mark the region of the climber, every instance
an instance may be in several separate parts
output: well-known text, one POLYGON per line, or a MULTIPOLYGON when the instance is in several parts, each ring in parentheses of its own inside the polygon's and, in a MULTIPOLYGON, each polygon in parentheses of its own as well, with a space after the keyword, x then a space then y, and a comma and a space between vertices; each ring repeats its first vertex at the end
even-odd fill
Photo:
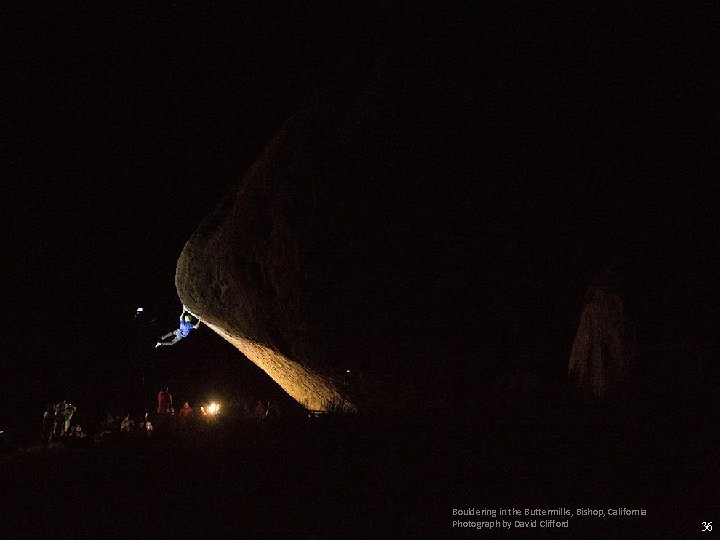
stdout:
POLYGON ((200 321, 195 317, 197 319, 197 323, 193 326, 192 321, 194 317, 188 310, 184 308, 180 317, 179 328, 166 334, 156 343, 155 347, 167 345, 173 345, 182 339, 188 336, 191 330, 199 327, 200 321), (174 336, 171 341, 164 341, 170 337, 174 336))

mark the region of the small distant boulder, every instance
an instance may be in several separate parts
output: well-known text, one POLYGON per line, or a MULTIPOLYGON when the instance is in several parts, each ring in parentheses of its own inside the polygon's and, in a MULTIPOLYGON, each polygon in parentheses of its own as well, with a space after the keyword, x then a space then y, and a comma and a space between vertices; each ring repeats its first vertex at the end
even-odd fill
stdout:
POLYGON ((568 379, 571 386, 579 397, 587 401, 606 401, 619 397, 625 387, 635 354, 634 342, 630 337, 627 330, 626 311, 623 296, 610 282, 607 274, 589 287, 584 302, 578 328, 571 352, 568 369, 568 379))

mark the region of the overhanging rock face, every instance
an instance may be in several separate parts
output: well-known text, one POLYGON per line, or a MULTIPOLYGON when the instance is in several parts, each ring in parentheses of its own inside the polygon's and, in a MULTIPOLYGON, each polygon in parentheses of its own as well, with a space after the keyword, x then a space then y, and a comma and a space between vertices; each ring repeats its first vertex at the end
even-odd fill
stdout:
POLYGON ((620 297, 610 289, 597 288, 587 297, 568 372, 580 393, 601 398, 611 395, 626 377, 629 360, 624 339, 625 300, 633 306, 653 287, 644 283, 653 274, 661 284, 665 258, 681 258, 674 242, 661 240, 658 230, 676 234, 676 226, 646 221, 659 201, 676 190, 637 189, 632 179, 641 171, 650 187, 659 154, 651 151, 637 160, 637 126, 658 121, 653 112, 666 106, 665 92, 649 93, 646 107, 637 108, 636 84, 617 85, 647 71, 646 58, 628 45, 602 53, 584 31, 562 35, 563 24, 537 24, 533 14, 534 33, 518 41, 516 25, 505 20, 476 31, 477 40, 458 40, 455 20, 432 19, 411 39, 398 39, 372 67, 360 66, 364 53, 342 64, 354 75, 344 73, 303 105, 279 130, 225 199, 190 236, 177 263, 176 286, 181 301, 308 407, 322 409, 337 404, 360 410, 401 401, 405 389, 420 382, 431 399, 458 388, 472 400, 483 391, 478 389, 511 362, 533 365, 533 371, 557 379, 560 364, 565 372, 566 345, 577 325, 576 305, 586 286, 578 276, 607 255, 635 258, 628 271, 634 275, 620 297), (606 60, 613 76, 589 84, 587 57, 606 60), (599 141, 612 141, 613 160, 599 141))
POLYGON ((308 368, 272 349, 240 336, 234 336, 213 324, 207 325, 234 346, 263 370, 286 391, 289 395, 306 408, 313 411, 342 410, 349 412, 356 412, 356 407, 337 388, 332 380, 315 371, 308 368))
MULTIPOLYGON (((374 69, 371 77, 343 81, 313 98, 280 129, 228 197, 205 219, 186 244, 176 266, 176 288, 183 304, 265 371, 294 398, 311 409, 362 409, 396 400, 366 392, 379 378, 383 396, 403 393, 413 377, 427 379, 429 361, 449 362, 444 351, 473 308, 466 280, 476 275, 470 265, 478 258, 469 218, 479 214, 463 185, 469 175, 459 170, 477 153, 474 144, 464 150, 457 143, 462 134, 464 103, 415 72, 413 84, 395 78, 395 68, 374 69)), ((432 71, 432 76, 444 81, 443 74, 432 71)))

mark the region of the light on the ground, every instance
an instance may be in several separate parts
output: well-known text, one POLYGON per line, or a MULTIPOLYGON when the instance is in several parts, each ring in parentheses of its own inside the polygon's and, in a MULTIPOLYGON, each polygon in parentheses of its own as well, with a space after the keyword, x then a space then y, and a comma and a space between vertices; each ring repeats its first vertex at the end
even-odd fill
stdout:
POLYGON ((210 404, 209 402, 207 409, 206 409, 209 415, 215 415, 219 412, 220 406, 217 402, 211 402, 210 404))

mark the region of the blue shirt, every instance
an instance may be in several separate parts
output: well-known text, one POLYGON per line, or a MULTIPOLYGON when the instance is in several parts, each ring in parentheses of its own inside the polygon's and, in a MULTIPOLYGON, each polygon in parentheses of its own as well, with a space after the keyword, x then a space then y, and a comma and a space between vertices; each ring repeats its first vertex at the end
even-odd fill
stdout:
POLYGON ((192 323, 182 320, 180 321, 179 332, 181 337, 183 338, 187 337, 190 331, 194 328, 192 323))

